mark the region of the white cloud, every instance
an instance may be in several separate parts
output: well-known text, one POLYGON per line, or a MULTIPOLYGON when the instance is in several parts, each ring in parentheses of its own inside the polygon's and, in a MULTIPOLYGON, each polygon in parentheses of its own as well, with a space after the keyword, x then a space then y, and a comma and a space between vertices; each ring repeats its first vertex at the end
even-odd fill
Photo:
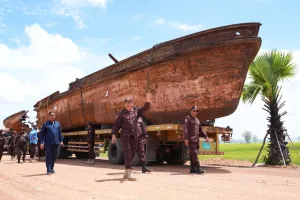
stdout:
POLYGON ((144 15, 142 14, 138 14, 136 15, 131 19, 134 21, 138 21, 144 18, 144 15))
POLYGON ((37 24, 25 27, 25 33, 29 39, 30 43, 29 46, 23 46, 19 48, 15 49, 10 49, 6 44, 0 44, 0 53, 2 57, 0 64, 0 68, 5 68, 9 67, 14 68, 19 68, 36 69, 49 67, 50 68, 55 68, 61 64, 68 65, 81 59, 81 53, 77 45, 69 39, 57 34, 49 34, 37 24))
MULTIPOLYGON (((49 34, 37 24, 29 26, 25 26, 25 33, 29 41, 29 45, 16 48, 10 48, 4 44, 0 44, 0 52, 1 56, 0 65, 1 70, 0 75, 1 84, 0 89, 0 101, 4 101, 12 103, 17 102, 21 102, 25 105, 29 104, 33 105, 38 100, 58 90, 63 91, 68 89, 68 83, 85 75, 78 67, 74 67, 86 59, 86 53, 81 51, 81 50, 73 41, 58 34, 49 34)), ((26 108, 31 110, 33 108, 26 108)), ((4 118, 6 116, 0 116, 4 118)))
POLYGON ((100 7, 104 9, 105 9, 108 3, 108 0, 60 0, 60 2, 62 5, 66 5, 72 7, 82 7, 87 6, 100 7))
POLYGON ((83 15, 85 15, 83 11, 81 9, 85 7, 90 7, 101 8, 105 10, 108 4, 109 0, 62 0, 58 1, 56 0, 53 5, 52 8, 52 12, 58 15, 63 16, 72 17, 75 22, 78 29, 82 29, 87 27, 86 26, 82 18, 83 15))
POLYGON ((157 19, 153 22, 157 25, 166 25, 172 28, 183 31, 199 31, 204 29, 203 25, 199 24, 195 25, 191 25, 183 23, 174 22, 165 20, 166 19, 160 18, 158 19, 157 19))

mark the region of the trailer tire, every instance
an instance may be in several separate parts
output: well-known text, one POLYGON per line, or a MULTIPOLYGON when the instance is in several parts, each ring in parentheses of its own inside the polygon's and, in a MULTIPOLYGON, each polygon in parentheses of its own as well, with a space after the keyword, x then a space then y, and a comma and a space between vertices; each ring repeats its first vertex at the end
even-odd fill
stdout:
POLYGON ((88 153, 84 152, 77 152, 75 153, 76 159, 88 159, 89 155, 88 153))
POLYGON ((118 139, 117 137, 115 145, 114 143, 113 145, 111 141, 109 143, 108 150, 108 154, 109 162, 112 164, 117 165, 124 164, 124 157, 121 145, 121 142, 119 138, 118 139))
POLYGON ((169 165, 183 165, 188 161, 181 158, 181 150, 180 148, 178 149, 173 149, 168 153, 164 154, 163 158, 167 163, 169 165))

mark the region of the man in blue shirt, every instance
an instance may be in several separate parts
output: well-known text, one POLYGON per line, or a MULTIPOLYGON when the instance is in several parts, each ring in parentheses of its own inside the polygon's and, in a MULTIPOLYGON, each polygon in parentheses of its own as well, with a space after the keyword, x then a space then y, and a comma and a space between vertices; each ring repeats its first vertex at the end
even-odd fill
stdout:
POLYGON ((30 151, 30 162, 34 162, 34 160, 35 162, 34 157, 36 150, 38 140, 37 133, 37 126, 36 124, 32 124, 32 128, 33 128, 29 134, 30 151))
POLYGON ((41 130, 41 143, 40 148, 43 150, 45 147, 46 155, 46 161, 47 175, 51 175, 51 173, 55 173, 54 168, 54 164, 57 156, 58 150, 59 145, 63 146, 63 141, 61 127, 59 122, 55 120, 56 116, 54 112, 49 112, 49 120, 44 123, 41 130))

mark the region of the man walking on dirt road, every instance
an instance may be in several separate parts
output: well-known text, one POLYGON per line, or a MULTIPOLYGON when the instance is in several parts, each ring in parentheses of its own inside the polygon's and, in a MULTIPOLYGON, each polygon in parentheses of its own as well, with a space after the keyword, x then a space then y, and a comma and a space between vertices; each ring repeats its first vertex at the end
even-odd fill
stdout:
POLYGON ((189 146, 190 158, 190 173, 195 173, 200 174, 205 172, 204 170, 200 168, 200 164, 198 159, 199 143, 199 135, 200 133, 205 137, 207 143, 208 141, 208 137, 206 133, 202 130, 202 127, 198 118, 196 117, 199 111, 197 107, 198 106, 192 106, 190 110, 190 115, 185 118, 184 130, 185 142, 185 146, 189 146))
POLYGON ((25 162, 26 153, 27 149, 28 140, 28 136, 26 132, 23 130, 26 130, 26 128, 21 128, 21 130, 18 134, 17 138, 16 139, 16 147, 17 157, 18 163, 20 163, 21 155, 22 157, 23 162, 25 162))
POLYGON ((136 152, 137 140, 137 123, 139 116, 141 116, 150 106, 150 94, 148 94, 147 93, 146 102, 142 108, 136 107, 133 106, 133 100, 129 97, 124 100, 125 105, 125 109, 122 110, 118 115, 112 129, 112 143, 116 143, 116 135, 121 128, 121 132, 120 136, 121 144, 124 156, 125 163, 125 167, 126 169, 123 178, 132 181, 136 181, 136 178, 133 177, 132 172, 132 159, 136 152))
POLYGON ((44 123, 41 130, 41 141, 40 148, 43 150, 45 147, 46 155, 46 161, 47 175, 51 175, 51 174, 55 173, 54 168, 54 164, 56 160, 58 152, 59 145, 63 146, 63 141, 61 127, 59 122, 55 120, 56 116, 54 112, 49 112, 49 120, 44 123))
POLYGON ((144 125, 142 117, 140 117, 138 118, 137 127, 137 143, 138 141, 137 148, 137 153, 141 163, 142 163, 142 173, 150 172, 153 171, 146 167, 146 160, 145 147, 147 143, 147 140, 148 136, 146 128, 144 125))
POLYGON ((32 124, 32 128, 33 128, 29 134, 29 138, 30 150, 30 162, 34 162, 35 160, 34 161, 34 156, 36 152, 36 149, 38 141, 37 130, 37 126, 36 124, 32 124))

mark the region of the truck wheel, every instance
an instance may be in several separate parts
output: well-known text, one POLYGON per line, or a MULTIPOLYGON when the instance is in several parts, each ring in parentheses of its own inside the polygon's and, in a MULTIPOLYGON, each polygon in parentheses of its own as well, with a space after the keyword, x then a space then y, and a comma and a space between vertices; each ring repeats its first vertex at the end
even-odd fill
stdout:
POLYGON ((77 152, 75 153, 76 159, 88 159, 89 156, 88 153, 82 152, 77 152))
POLYGON ((114 143, 113 145, 110 140, 108 148, 108 154, 109 162, 112 164, 118 165, 120 164, 124 164, 124 159, 123 152, 121 146, 121 142, 119 138, 118 139, 117 137, 115 145, 114 143))
POLYGON ((181 158, 181 154, 180 149, 171 149, 170 152, 166 153, 165 153, 163 157, 165 161, 166 161, 168 165, 182 165, 186 163, 187 161, 188 160, 184 160, 181 158))

